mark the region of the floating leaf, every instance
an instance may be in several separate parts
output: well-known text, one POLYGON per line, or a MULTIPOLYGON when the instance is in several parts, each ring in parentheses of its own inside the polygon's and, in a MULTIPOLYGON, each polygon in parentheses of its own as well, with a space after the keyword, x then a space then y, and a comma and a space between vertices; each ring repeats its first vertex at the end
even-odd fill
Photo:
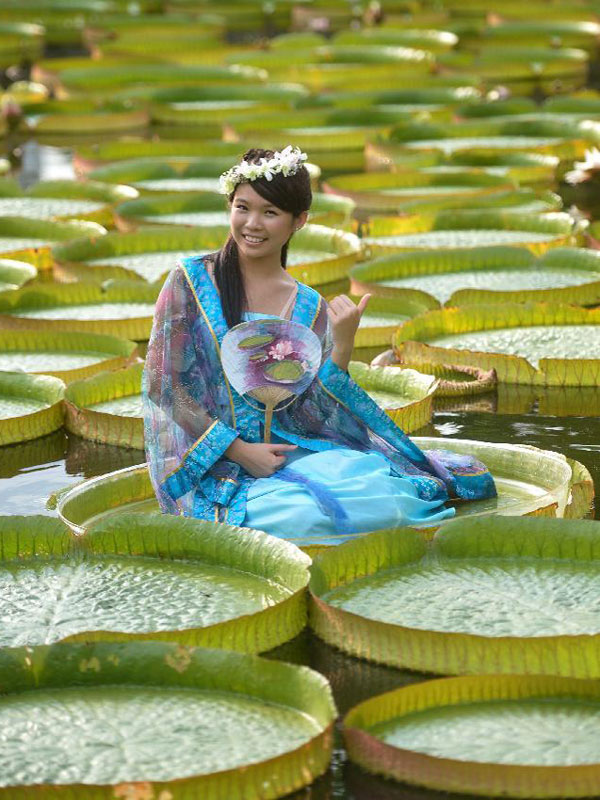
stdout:
POLYGON ((600 339, 599 315, 597 309, 589 310, 566 305, 535 303, 499 303, 468 306, 428 312, 417 319, 405 323, 397 329, 394 342, 398 357, 410 363, 419 362, 465 364, 487 369, 495 368, 499 382, 556 386, 597 386, 600 370, 600 360, 595 357, 600 339))
POLYGON ((550 250, 539 258, 523 248, 498 247, 494 247, 407 253, 400 253, 360 264, 352 268, 351 277, 355 290, 372 291, 385 297, 402 299, 406 289, 417 290, 429 294, 441 303, 453 306, 485 302, 499 302, 552 301, 591 305, 600 301, 600 253, 586 249, 562 247, 550 250))
POLYGON ((65 425, 67 430, 85 438, 119 446, 144 450, 144 441, 141 384, 143 365, 139 363, 125 368, 108 372, 103 372, 83 380, 71 383, 65 394, 65 425))
POLYGON ((79 238, 86 235, 96 238, 106 234, 105 228, 93 222, 75 220, 63 222, 56 222, 44 220, 32 220, 19 217, 5 216, 0 218, 0 257, 27 261, 40 269, 48 268, 52 265, 49 259, 51 244, 60 241, 65 241, 79 238))
POLYGON ((436 390, 438 382, 434 376, 421 373, 411 369, 400 369, 393 367, 383 367, 371 366, 355 361, 351 361, 348 370, 351 378, 380 406, 405 433, 411 433, 421 428, 431 421, 432 415, 433 396, 436 390))
POLYGON ((577 797, 597 794, 599 790, 596 724, 600 701, 596 682, 553 677, 509 676, 471 676, 437 680, 404 687, 370 699, 354 707, 344 719, 344 735, 350 758, 364 768, 401 781, 439 790, 489 796, 543 798, 556 796, 577 797), (560 737, 553 737, 550 731, 561 730, 560 737))
POLYGON ((75 644, 6 651, 0 667, 5 690, 0 713, 12 732, 5 745, 6 764, 1 784, 14 796, 50 791, 58 796, 77 798, 108 797, 124 800, 172 800, 179 796, 215 797, 225 794, 233 800, 280 797, 306 785, 327 769, 331 753, 335 708, 327 680, 309 669, 244 654, 154 642, 75 644), (30 721, 33 715, 38 723, 36 736, 31 736, 30 721), (147 732, 153 729, 157 718, 162 722, 150 741, 147 732), (105 753, 107 737, 113 742, 105 753))
POLYGON ((419 215, 406 219, 401 217, 375 218, 367 226, 363 240, 367 254, 374 255, 387 252, 448 248, 471 248, 489 246, 518 244, 526 247, 538 254, 545 252, 548 248, 577 243, 582 236, 582 230, 568 214, 559 212, 544 214, 514 214, 499 210, 461 210, 442 211, 429 215, 419 215))
POLYGON ((1 371, 0 376, 0 446, 24 441, 42 436, 57 430, 62 426, 64 413, 62 402, 64 387, 63 382, 57 378, 48 376, 35 376, 21 373, 1 371))
POLYGON ((4 548, 0 579, 6 586, 5 602, 13 606, 1 636, 6 646, 31 645, 66 640, 117 640, 148 639, 175 641, 188 645, 223 646, 230 649, 256 653, 281 643, 299 633, 305 622, 304 590, 308 580, 306 557, 289 544, 260 533, 244 529, 164 515, 142 518, 132 514, 95 528, 82 540, 74 543, 68 531, 48 542, 43 529, 25 522, 17 532, 9 517, 4 518, 3 533, 4 548), (59 591, 70 610, 49 616, 44 610, 59 591), (152 599, 148 595, 148 586, 153 586, 152 599), (19 556, 9 556, 14 549, 19 556))
POLYGON ((16 329, 27 328, 38 330, 76 330, 107 334, 137 340, 146 340, 149 336, 159 286, 151 286, 137 282, 114 283, 104 288, 93 282, 79 282, 68 284, 40 284, 34 288, 29 287, 4 293, 0 298, 0 327, 16 329))
POLYGON ((113 369, 123 366, 134 353, 136 346, 134 342, 106 335, 70 331, 66 332, 43 330, 0 330, 0 371, 20 371, 38 374, 52 375, 67 382, 92 375, 102 370, 113 369))
POLYGON ((600 611, 597 600, 598 550, 594 521, 491 517, 485 520, 469 519, 452 521, 439 528, 429 549, 418 532, 408 529, 375 533, 321 553, 314 562, 311 581, 312 600, 311 623, 320 637, 348 652, 380 662, 425 672, 450 673, 494 673, 557 674, 572 677, 597 678, 600 674, 597 642, 600 636, 600 611))
POLYGON ((30 281, 37 276, 37 269, 32 265, 26 262, 13 259, 8 259, 0 258, 0 291, 17 288, 30 281))

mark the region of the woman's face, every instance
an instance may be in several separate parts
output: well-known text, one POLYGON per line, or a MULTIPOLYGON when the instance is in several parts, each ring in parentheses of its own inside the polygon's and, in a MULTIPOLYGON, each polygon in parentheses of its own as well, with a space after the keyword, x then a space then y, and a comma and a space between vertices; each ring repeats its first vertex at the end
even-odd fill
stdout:
POLYGON ((299 217, 295 217, 289 212, 284 211, 263 198, 247 183, 242 183, 237 188, 231 206, 230 224, 232 236, 238 246, 239 254, 250 259, 275 257, 279 260, 282 248, 294 231, 303 226, 308 216, 307 212, 303 212, 299 217))

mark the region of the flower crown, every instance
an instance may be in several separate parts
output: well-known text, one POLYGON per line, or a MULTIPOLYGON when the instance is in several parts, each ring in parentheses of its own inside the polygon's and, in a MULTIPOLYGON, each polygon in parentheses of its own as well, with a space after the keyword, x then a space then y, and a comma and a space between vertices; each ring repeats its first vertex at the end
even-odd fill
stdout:
POLYGON ((243 160, 221 175, 219 181, 219 192, 225 195, 230 195, 239 183, 252 181, 264 177, 270 182, 274 175, 281 173, 285 177, 295 174, 307 159, 307 155, 298 148, 289 145, 281 151, 276 151, 270 159, 262 157, 258 163, 253 163, 243 160))

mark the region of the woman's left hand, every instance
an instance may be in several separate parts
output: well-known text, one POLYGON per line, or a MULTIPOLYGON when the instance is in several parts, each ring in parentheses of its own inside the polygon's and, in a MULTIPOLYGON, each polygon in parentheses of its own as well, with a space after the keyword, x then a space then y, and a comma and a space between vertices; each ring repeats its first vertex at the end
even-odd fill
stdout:
POLYGON ((338 295, 329 303, 328 314, 331 325, 332 335, 334 346, 344 349, 352 349, 356 332, 359 326, 362 315, 371 296, 370 294, 364 294, 356 306, 346 295, 338 295))

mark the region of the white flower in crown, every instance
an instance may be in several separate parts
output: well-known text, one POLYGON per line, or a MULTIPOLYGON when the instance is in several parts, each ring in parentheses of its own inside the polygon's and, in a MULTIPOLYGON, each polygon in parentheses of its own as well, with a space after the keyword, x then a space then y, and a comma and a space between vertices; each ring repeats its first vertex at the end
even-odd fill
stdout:
POLYGON ((275 152, 271 158, 261 158, 260 163, 252 163, 243 160, 226 172, 221 175, 219 181, 219 190, 221 194, 230 195, 238 184, 242 182, 252 181, 262 177, 269 181, 273 179, 274 175, 281 173, 285 177, 296 174, 298 170, 307 159, 307 155, 298 148, 288 145, 284 150, 275 152))

